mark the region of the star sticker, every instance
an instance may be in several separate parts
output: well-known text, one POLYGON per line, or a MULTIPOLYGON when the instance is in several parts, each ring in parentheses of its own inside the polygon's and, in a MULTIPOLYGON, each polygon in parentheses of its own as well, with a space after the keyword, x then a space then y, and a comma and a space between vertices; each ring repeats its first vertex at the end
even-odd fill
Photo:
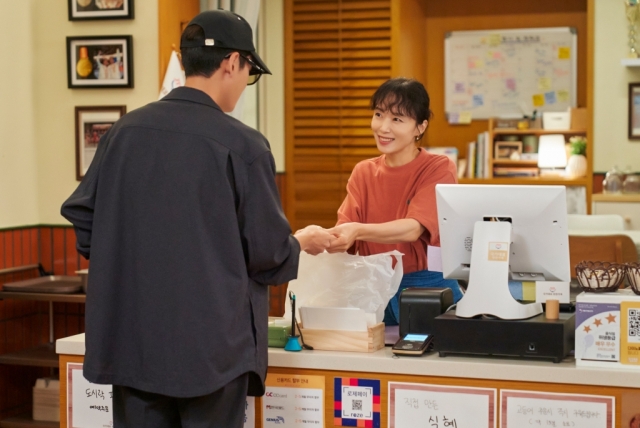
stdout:
POLYGON ((615 323, 616 319, 616 316, 615 316, 611 314, 608 315, 610 316, 605 317, 608 321, 610 323, 615 323))
POLYGON ((594 325, 597 327, 601 325, 602 325, 602 321, 598 319, 595 319, 594 321, 594 325))
POLYGON ((585 332, 588 333, 592 330, 591 329, 589 326, 585 326, 584 329, 585 332))

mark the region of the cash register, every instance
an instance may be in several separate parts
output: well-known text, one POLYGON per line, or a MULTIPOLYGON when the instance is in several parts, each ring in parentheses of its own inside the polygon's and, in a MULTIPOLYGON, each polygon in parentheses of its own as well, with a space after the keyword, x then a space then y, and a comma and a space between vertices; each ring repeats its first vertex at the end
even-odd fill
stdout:
POLYGON ((544 316, 541 303, 522 304, 514 299, 509 290, 509 279, 520 281, 570 281, 570 273, 565 186, 493 185, 455 185, 437 184, 436 196, 441 244, 443 277, 469 281, 466 293, 454 309, 434 319, 435 349, 441 357, 452 355, 479 355, 542 359, 559 362, 570 353, 574 345, 575 318, 573 313, 561 313, 558 319, 550 320, 544 316))

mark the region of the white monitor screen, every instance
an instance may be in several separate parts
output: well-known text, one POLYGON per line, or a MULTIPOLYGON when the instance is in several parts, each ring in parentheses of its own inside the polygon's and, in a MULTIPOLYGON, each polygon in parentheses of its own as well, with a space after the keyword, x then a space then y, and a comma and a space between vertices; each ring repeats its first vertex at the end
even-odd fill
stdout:
POLYGON ((509 257, 509 269, 514 280, 527 281, 570 281, 570 269, 567 225, 566 190, 564 186, 492 185, 457 185, 437 184, 436 194, 442 257, 443 274, 445 278, 468 280, 475 223, 481 221, 509 221, 512 225, 512 239, 509 257))

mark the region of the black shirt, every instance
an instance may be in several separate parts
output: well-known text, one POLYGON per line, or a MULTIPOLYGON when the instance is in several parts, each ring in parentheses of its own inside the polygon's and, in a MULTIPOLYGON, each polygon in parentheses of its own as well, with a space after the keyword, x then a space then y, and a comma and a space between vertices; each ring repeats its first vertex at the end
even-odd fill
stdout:
POLYGON ((101 140, 94 159, 83 181, 62 207, 62 215, 75 226, 78 252, 91 260, 86 307, 86 347, 84 376, 93 383, 121 385, 170 396, 191 397, 211 393, 245 372, 251 372, 249 395, 262 395, 267 366, 268 284, 281 284, 296 277, 300 248, 283 213, 274 179, 275 165, 268 143, 261 134, 222 112, 208 95, 194 88, 176 88, 165 98, 123 116, 101 140))

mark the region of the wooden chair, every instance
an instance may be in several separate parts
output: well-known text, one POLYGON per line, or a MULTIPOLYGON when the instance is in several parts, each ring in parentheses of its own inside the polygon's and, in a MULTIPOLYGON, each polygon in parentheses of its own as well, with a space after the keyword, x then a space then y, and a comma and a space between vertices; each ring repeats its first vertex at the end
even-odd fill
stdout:
POLYGON ((584 260, 589 261, 601 261, 622 263, 629 262, 634 262, 638 260, 638 256, 636 247, 632 239, 626 235, 602 235, 598 236, 569 236, 570 261, 572 278, 576 278, 575 266, 580 262, 584 260))

